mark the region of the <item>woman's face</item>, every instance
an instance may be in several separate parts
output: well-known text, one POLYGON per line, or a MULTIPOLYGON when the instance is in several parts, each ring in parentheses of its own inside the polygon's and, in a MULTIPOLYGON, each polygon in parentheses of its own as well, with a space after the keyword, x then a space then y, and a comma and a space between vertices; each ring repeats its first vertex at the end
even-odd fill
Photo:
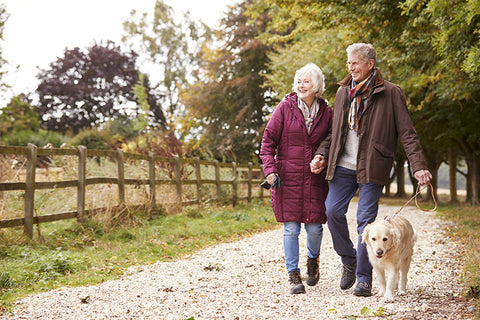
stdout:
POLYGON ((298 78, 297 83, 297 92, 299 97, 306 103, 310 106, 312 104, 315 97, 316 91, 315 93, 313 82, 310 76, 306 75, 308 76, 302 76, 298 78))

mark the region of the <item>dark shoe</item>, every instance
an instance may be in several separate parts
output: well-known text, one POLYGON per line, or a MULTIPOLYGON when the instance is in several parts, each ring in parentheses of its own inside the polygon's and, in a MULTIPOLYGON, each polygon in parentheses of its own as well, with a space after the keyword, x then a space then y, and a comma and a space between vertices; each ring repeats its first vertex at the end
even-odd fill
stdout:
POLYGON ((341 279, 340 284, 341 289, 345 290, 351 288, 355 282, 356 280, 356 262, 351 264, 346 265, 344 264, 343 266, 342 275, 341 279))
POLYGON ((318 283, 319 279, 319 258, 312 258, 308 257, 307 262, 307 277, 306 281, 307 285, 311 286, 315 286, 318 283))
POLYGON ((353 294, 356 296, 368 297, 372 295, 372 284, 364 282, 359 282, 354 290, 353 294))
POLYGON ((293 286, 290 291, 291 294, 300 294, 305 293, 305 288, 302 282, 301 275, 300 277, 300 272, 296 271, 293 271, 289 273, 289 282, 294 285, 293 286))

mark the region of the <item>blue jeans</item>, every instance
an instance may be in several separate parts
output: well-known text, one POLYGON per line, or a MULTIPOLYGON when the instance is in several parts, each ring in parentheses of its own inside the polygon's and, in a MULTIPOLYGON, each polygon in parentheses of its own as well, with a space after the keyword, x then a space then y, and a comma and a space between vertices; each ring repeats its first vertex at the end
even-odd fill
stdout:
MULTIPOLYGON (((300 271, 298 266, 299 260, 299 239, 298 239, 301 229, 301 223, 295 222, 286 222, 284 225, 284 236, 283 236, 286 265, 287 270, 289 273, 293 271, 300 271)), ((323 225, 320 223, 308 223, 304 224, 307 235, 307 243, 308 257, 313 258, 319 257, 321 244, 323 233, 323 225)))
POLYGON ((361 237, 364 227, 375 220, 378 212, 378 202, 384 186, 372 183, 362 184, 357 183, 356 171, 341 167, 337 167, 334 176, 329 185, 329 192, 326 201, 326 210, 328 227, 332 236, 333 245, 335 250, 340 257, 343 264, 353 264, 356 259, 357 265, 356 275, 358 282, 363 282, 372 283, 372 267, 369 261, 365 245, 361 243, 362 239, 361 237), (357 228, 358 238, 357 249, 356 251, 350 237, 346 216, 350 202, 358 189, 359 195, 357 214, 357 228))

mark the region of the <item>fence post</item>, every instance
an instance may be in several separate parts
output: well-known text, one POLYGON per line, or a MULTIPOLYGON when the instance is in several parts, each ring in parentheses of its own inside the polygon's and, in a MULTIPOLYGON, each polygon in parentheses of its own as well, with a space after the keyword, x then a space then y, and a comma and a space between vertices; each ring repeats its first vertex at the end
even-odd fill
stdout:
MULTIPOLYGON (((260 199, 263 200, 264 196, 264 189, 262 187, 258 188, 260 189, 260 199)), ((262 163, 262 168, 261 168, 262 170, 260 172, 260 177, 262 177, 263 173, 263 165, 262 163)))
POLYGON ((250 204, 252 200, 252 180, 253 174, 252 172, 253 164, 254 163, 250 162, 248 164, 248 200, 247 200, 250 204))
POLYGON ((31 238, 33 237, 33 217, 34 207, 35 185, 36 162, 37 160, 37 147, 33 144, 29 143, 27 147, 27 157, 26 170, 25 201, 24 224, 25 231, 27 235, 31 238))
POLYGON ((117 149, 117 159, 118 177, 118 181, 119 201, 119 207, 121 211, 124 208, 125 204, 125 192, 124 171, 124 157, 123 150, 121 149, 117 149))
POLYGON ((148 157, 149 155, 149 174, 150 194, 150 206, 153 210, 156 206, 156 196, 155 175, 155 161, 153 152, 149 152, 148 157))
POLYGON ((87 148, 83 146, 78 146, 78 174, 77 197, 77 221, 81 222, 84 218, 85 212, 85 204, 86 182, 86 160, 87 148))
POLYGON ((221 190, 220 177, 219 162, 218 160, 214 160, 215 170, 215 176, 217 195, 217 201, 221 201, 221 190))
POLYGON ((174 155, 173 158, 174 158, 175 172, 176 191, 177 197, 177 202, 181 209, 182 206, 182 190, 180 172, 180 166, 179 159, 178 155, 174 155))
POLYGON ((232 172, 233 176, 232 187, 233 191, 232 200, 232 205, 235 207, 237 203, 237 199, 238 195, 237 196, 238 182, 238 176, 237 171, 236 162, 232 162, 232 172))
POLYGON ((198 157, 195 158, 196 171, 196 175, 197 193, 197 204, 200 204, 201 202, 202 197, 201 188, 201 172, 200 161, 198 157))

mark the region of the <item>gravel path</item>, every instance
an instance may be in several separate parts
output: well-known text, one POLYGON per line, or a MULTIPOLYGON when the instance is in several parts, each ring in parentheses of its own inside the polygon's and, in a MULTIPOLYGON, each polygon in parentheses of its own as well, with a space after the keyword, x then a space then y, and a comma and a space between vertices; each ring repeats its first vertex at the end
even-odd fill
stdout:
MULTIPOLYGON (((351 319, 370 315, 369 319, 467 319, 471 317, 467 310, 467 303, 462 297, 463 288, 459 281, 460 265, 456 258, 461 250, 442 230, 448 223, 434 218, 433 213, 420 211, 412 207, 406 207, 399 213, 411 221, 418 234, 418 238, 407 285, 407 296, 396 297, 396 302, 386 304, 376 295, 366 298, 353 296, 352 289, 342 291, 338 285, 341 272, 341 262, 333 249, 329 230, 325 225, 320 260, 320 282, 314 287, 306 286, 307 293, 302 295, 290 295, 284 263, 282 237, 282 228, 257 234, 244 239, 207 248, 183 259, 172 262, 159 262, 148 266, 134 267, 121 279, 106 282, 93 286, 63 288, 28 297, 18 302, 12 315, 1 319, 168 319, 176 320, 225 319, 351 319)), ((305 232, 302 227, 301 240, 301 258, 302 274, 306 273, 306 259, 305 232)), ((352 234, 355 230, 354 211, 357 205, 353 202, 348 216, 352 234)), ((381 206, 379 216, 392 215, 396 207, 381 206)), ((374 283, 374 292, 379 288, 374 283)))

